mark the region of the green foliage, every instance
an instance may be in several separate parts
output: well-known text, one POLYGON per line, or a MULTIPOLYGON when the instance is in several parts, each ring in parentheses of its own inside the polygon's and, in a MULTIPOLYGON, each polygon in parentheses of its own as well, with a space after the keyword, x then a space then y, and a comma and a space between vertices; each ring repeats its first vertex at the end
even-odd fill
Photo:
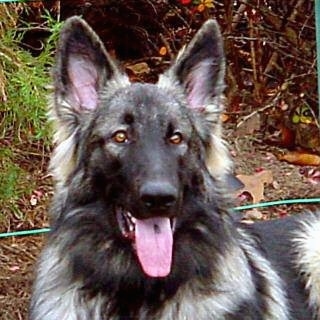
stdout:
POLYGON ((34 170, 35 163, 27 161, 29 153, 35 152, 41 156, 44 145, 49 145, 51 138, 50 131, 47 122, 47 109, 50 81, 50 70, 53 64, 54 50, 61 24, 46 13, 45 22, 40 25, 26 24, 19 28, 13 23, 8 23, 13 20, 11 15, 6 21, 6 16, 0 15, 0 19, 4 21, 0 28, 0 206, 5 217, 0 218, 9 219, 10 214, 24 218, 19 209, 19 201, 24 198, 29 197, 37 182, 28 170, 34 170), (43 28, 49 35, 43 43, 43 49, 39 55, 35 57, 31 52, 22 48, 21 43, 25 32, 32 30, 34 28, 43 28), (19 150, 23 150, 23 155, 19 150))
POLYGON ((53 19, 47 13, 45 25, 40 26, 51 34, 43 44, 43 49, 39 56, 35 57, 29 52, 20 47, 20 42, 23 36, 24 32, 32 30, 32 26, 28 25, 20 30, 16 28, 11 28, 4 33, 1 40, 0 51, 0 66, 2 66, 4 77, 6 81, 5 89, 6 93, 6 100, 1 109, 5 119, 1 122, 0 131, 1 136, 15 140, 23 140, 32 141, 41 139, 46 143, 48 142, 49 132, 46 120, 48 89, 50 82, 49 72, 53 62, 53 53, 55 44, 61 24, 53 19))
POLYGON ((21 199, 30 194, 36 185, 36 181, 33 180, 29 172, 21 168, 19 164, 15 160, 15 154, 11 149, 7 148, 2 148, 0 151, 0 205, 1 209, 0 216, 0 222, 2 226, 9 225, 10 216, 11 214, 23 222, 25 214, 20 210, 19 202, 21 204, 21 199))
POLYGON ((25 171, 17 164, 13 162, 14 157, 14 153, 11 149, 7 148, 3 148, 0 152, 0 157, 1 161, 0 166, 0 193, 3 201, 17 200, 21 196, 27 191, 31 191, 34 185, 31 180, 29 174, 25 171))

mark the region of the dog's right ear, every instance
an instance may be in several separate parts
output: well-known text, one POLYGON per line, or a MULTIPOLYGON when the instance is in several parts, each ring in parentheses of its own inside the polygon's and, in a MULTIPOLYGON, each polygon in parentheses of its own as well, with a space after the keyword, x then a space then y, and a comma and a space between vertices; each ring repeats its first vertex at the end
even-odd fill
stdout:
POLYGON ((76 143, 75 138, 80 128, 80 124, 83 123, 82 119, 99 107, 101 91, 105 95, 129 84, 128 77, 120 72, 116 65, 108 54, 100 39, 84 20, 78 17, 72 17, 66 20, 61 32, 56 57, 56 64, 53 75, 54 79, 54 88, 53 99, 50 111, 51 118, 55 131, 54 140, 57 145, 52 156, 50 166, 54 179, 59 183, 56 185, 64 184, 74 167, 76 143))
POLYGON ((70 126, 70 121, 76 121, 75 116, 85 112, 89 112, 97 108, 99 103, 99 92, 106 87, 106 83, 110 80, 123 80, 127 79, 118 69, 108 54, 100 39, 87 23, 79 17, 74 17, 67 19, 62 29, 56 59, 56 66, 54 76, 54 94, 55 110, 56 116, 62 124, 70 126))

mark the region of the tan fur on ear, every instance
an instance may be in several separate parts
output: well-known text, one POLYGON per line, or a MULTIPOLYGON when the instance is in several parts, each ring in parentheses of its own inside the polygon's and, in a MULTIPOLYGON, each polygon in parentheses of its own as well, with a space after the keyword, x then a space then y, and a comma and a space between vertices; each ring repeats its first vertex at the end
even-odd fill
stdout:
POLYGON ((209 149, 207 154, 206 165, 210 173, 214 177, 225 177, 225 175, 231 172, 232 166, 232 162, 230 158, 227 146, 225 142, 221 137, 213 133, 211 135, 211 148, 209 149))
POLYGON ((229 153, 228 146, 226 142, 222 137, 223 136, 222 131, 221 113, 222 113, 225 107, 225 99, 224 95, 222 95, 216 99, 216 104, 211 104, 205 107, 206 118, 211 125, 211 145, 209 150, 207 150, 207 155, 206 164, 209 171, 212 176, 217 177, 224 177, 228 174, 232 172, 233 164, 229 153))

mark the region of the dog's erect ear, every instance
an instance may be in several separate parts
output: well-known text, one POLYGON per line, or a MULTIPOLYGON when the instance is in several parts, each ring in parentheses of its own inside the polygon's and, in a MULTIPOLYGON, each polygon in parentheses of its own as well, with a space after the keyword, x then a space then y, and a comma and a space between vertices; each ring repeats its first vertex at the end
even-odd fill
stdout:
MULTIPOLYGON (((72 17, 67 20, 61 32, 57 55, 56 68, 54 76, 55 94, 55 102, 57 107, 65 102, 76 112, 95 110, 98 104, 99 92, 105 85, 108 80, 116 78, 120 73, 112 60, 109 56, 99 38, 84 20, 78 17, 72 17)), ((64 110, 57 110, 57 116, 59 113, 64 110)))
POLYGON ((104 95, 110 94, 114 91, 129 84, 128 77, 121 73, 106 51, 100 39, 84 20, 78 17, 72 17, 66 20, 60 34, 60 38, 56 56, 56 65, 54 71, 54 90, 53 99, 50 111, 51 119, 54 125, 55 131, 54 139, 57 144, 51 160, 51 168, 54 177, 61 185, 65 182, 74 167, 75 149, 75 137, 82 122, 80 118, 96 109, 99 105, 100 93, 102 90, 104 95))
POLYGON ((222 95, 224 88, 225 63, 222 36, 217 22, 213 20, 207 20, 196 34, 193 39, 179 54, 175 62, 171 67, 159 80, 159 85, 170 86, 168 79, 171 84, 180 84, 183 88, 187 96, 189 107, 202 110, 213 103, 215 104, 214 99, 222 95))
POLYGON ((215 20, 207 20, 196 34, 190 43, 183 49, 182 49, 173 65, 159 78, 158 86, 162 87, 168 90, 172 88, 182 88, 183 92, 186 97, 188 107, 203 114, 206 120, 211 123, 211 127, 210 132, 211 140, 210 144, 207 148, 207 156, 206 163, 211 174, 215 177, 221 177, 225 180, 231 169, 231 161, 225 144, 221 136, 221 126, 220 115, 224 108, 224 97, 223 93, 225 86, 224 82, 225 70, 225 59, 222 36, 218 25, 215 20))

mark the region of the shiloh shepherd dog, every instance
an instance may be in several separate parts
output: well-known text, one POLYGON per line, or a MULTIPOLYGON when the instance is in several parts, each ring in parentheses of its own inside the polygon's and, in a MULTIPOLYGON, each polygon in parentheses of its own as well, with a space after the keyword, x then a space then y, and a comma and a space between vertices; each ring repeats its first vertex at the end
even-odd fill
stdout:
POLYGON ((56 131, 56 148, 50 165, 57 183, 51 212, 52 230, 38 265, 30 309, 30 320, 123 320, 127 319, 148 320, 254 320, 317 319, 320 297, 320 213, 308 214, 275 221, 245 225, 233 219, 231 211, 232 203, 226 181, 230 168, 230 162, 225 144, 220 136, 220 115, 223 108, 223 98, 225 66, 222 38, 216 22, 212 20, 207 21, 156 84, 131 83, 116 65, 93 30, 80 17, 72 17, 66 21, 61 34, 54 74, 54 100, 51 112, 56 131))

